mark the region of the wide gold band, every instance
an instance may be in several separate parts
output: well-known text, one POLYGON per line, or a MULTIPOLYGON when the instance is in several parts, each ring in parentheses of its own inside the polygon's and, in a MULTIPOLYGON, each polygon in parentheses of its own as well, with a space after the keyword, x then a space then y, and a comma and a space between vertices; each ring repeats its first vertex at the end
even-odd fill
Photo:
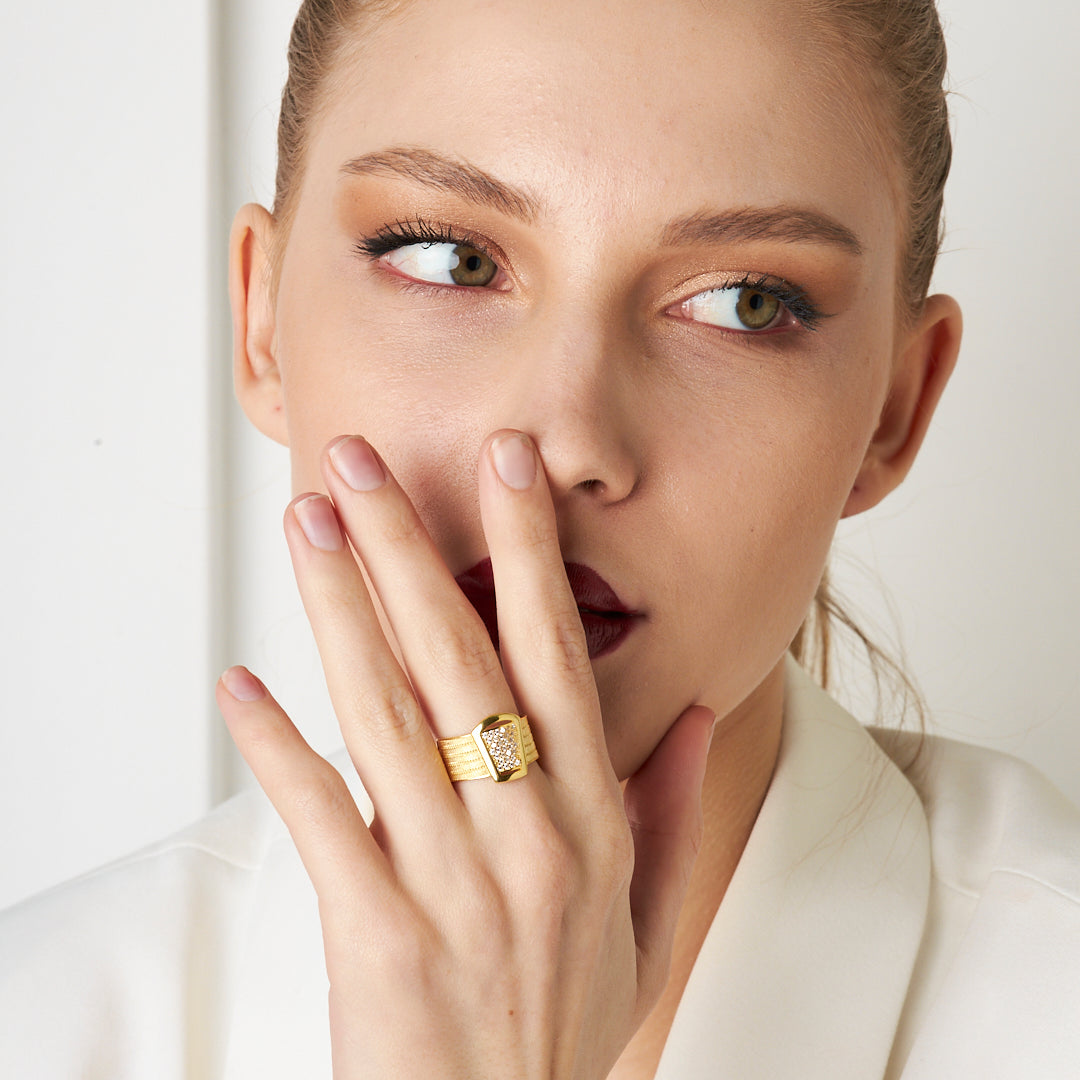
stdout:
POLYGON ((538 759, 538 754, 527 718, 513 714, 497 714, 486 718, 468 734, 436 740, 451 782, 490 777, 498 783, 526 776, 528 765, 538 759))

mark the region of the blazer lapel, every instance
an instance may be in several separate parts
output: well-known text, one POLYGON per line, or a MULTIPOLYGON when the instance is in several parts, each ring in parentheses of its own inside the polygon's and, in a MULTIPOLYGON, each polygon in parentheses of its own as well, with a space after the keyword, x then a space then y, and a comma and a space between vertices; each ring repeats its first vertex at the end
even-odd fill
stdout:
POLYGON ((930 856, 926 820, 914 789, 869 735, 789 658, 783 736, 776 772, 745 851, 696 962, 673 1025, 657 1076, 665 1080, 726 1077, 813 1080, 863 1080, 884 1076, 926 919, 930 874, 930 856))

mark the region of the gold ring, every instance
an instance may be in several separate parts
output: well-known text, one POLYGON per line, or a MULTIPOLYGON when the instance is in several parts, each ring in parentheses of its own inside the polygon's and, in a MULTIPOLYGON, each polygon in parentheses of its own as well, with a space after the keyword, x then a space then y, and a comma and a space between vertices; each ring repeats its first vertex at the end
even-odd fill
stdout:
POLYGON ((526 775, 529 764, 538 760, 538 754, 527 718, 516 714, 497 714, 485 718, 468 734, 436 740, 438 748, 451 782, 489 777, 498 783, 520 778, 526 775))

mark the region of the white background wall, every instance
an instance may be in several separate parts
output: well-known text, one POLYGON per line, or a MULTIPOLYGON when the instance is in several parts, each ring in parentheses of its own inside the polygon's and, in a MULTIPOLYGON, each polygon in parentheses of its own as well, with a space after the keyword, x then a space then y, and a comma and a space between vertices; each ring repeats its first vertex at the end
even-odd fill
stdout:
MULTIPOLYGON (((228 219, 239 202, 272 196, 274 121, 294 0, 64 2, 0 7, 0 99, 6 102, 0 226, 0 447, 7 504, 0 518, 2 645, 0 656, 0 906, 177 828, 245 781, 212 704, 212 683, 224 665, 241 660, 263 674, 320 748, 334 742, 333 725, 280 537, 280 514, 289 495, 286 454, 249 433, 231 401, 224 258, 228 219)), ((1080 641, 1073 612, 1080 608, 1080 465, 1078 308, 1080 217, 1072 179, 1080 170, 1080 84, 1075 67, 1080 9, 1064 0, 944 0, 954 71, 957 161, 949 192, 949 239, 936 284, 960 297, 968 318, 963 358, 922 457, 906 486, 875 513, 843 527, 837 573, 855 609, 890 626, 875 578, 888 582, 909 658, 934 709, 934 729, 1028 757, 1080 802, 1080 641)))

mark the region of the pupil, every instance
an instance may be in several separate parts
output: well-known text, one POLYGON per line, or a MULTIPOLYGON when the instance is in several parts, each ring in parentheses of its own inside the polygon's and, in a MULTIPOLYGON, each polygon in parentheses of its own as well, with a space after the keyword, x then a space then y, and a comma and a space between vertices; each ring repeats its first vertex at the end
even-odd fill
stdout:
POLYGON ((466 267, 469 271, 474 272, 478 271, 481 266, 481 257, 475 254, 470 256, 466 260, 466 267))
POLYGON ((759 293, 754 293, 749 300, 749 306, 755 311, 760 309, 764 303, 764 296, 759 293))

